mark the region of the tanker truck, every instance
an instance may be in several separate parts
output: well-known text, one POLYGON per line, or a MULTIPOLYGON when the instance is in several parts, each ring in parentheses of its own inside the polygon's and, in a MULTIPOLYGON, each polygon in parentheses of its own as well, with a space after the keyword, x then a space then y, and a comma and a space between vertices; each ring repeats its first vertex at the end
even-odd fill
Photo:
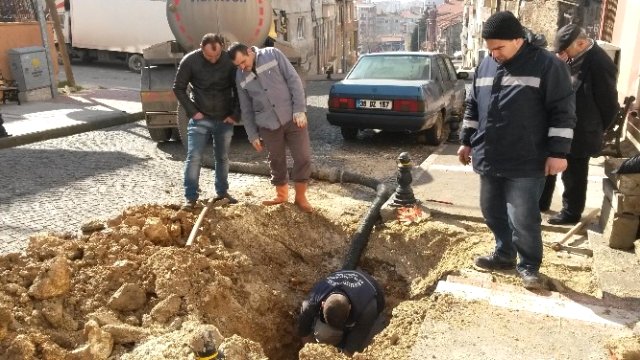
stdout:
POLYGON ((126 63, 131 71, 140 72, 142 65, 142 53, 143 49, 159 42, 175 39, 165 19, 166 0, 55 0, 56 8, 60 17, 63 30, 64 40, 72 59, 79 59, 85 62, 93 61, 126 63))
POLYGON ((179 62, 184 55, 197 48, 203 35, 207 33, 221 33, 229 43, 237 41, 253 46, 264 46, 267 41, 272 22, 272 8, 269 0, 188 1, 180 0, 168 0, 166 8, 167 21, 176 41, 168 41, 153 45, 143 50, 144 65, 141 74, 141 103, 150 137, 158 142, 181 139, 186 149, 186 139, 188 119, 185 111, 179 104, 172 90, 173 83, 179 62))

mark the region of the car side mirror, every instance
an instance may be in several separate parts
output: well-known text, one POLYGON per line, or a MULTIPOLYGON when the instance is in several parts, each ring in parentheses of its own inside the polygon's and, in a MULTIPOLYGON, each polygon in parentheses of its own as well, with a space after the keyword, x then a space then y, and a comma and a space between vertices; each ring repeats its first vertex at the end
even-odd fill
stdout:
POLYGON ((469 78, 469 74, 466 72, 458 72, 457 75, 457 79, 464 80, 469 78))

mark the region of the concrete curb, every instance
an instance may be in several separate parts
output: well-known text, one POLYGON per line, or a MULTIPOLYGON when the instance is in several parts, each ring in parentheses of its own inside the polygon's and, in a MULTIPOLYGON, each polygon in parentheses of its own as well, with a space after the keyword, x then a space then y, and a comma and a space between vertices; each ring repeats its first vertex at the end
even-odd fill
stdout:
POLYGON ((57 128, 49 129, 41 131, 13 136, 0 139, 0 149, 10 148, 47 140, 52 139, 69 136, 90 131, 121 125, 138 121, 145 117, 143 112, 139 112, 128 114, 128 113, 111 116, 100 119, 74 125, 57 128))

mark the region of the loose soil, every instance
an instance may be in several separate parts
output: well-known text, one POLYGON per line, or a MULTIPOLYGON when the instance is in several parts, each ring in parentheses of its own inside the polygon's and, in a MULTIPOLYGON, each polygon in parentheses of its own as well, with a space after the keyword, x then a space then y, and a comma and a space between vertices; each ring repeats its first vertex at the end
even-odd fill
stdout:
MULTIPOLYGON (((184 245, 202 207, 191 212, 179 210, 177 206, 144 205, 125 209, 121 215, 107 221, 96 220, 86 224, 84 234, 40 234, 32 237, 25 252, 0 256, 0 359, 193 359, 193 350, 202 349, 208 340, 224 348, 227 359, 289 359, 322 360, 348 358, 332 347, 316 344, 303 345, 294 333, 298 308, 313 284, 328 273, 339 269, 349 246, 349 240, 374 195, 373 191, 356 186, 323 185, 311 198, 318 210, 312 214, 301 213, 291 204, 268 207, 245 202, 213 208, 207 215, 192 248, 184 245)), ((376 226, 360 265, 383 285, 387 298, 386 327, 363 353, 353 355, 357 359, 408 359, 424 318, 444 314, 455 300, 432 295, 437 281, 447 275, 470 271, 472 258, 492 250, 493 240, 485 225, 454 216, 436 213, 426 220, 408 225, 392 222, 376 226)), ((546 251, 543 269, 552 290, 595 297, 601 296, 587 259, 546 251)), ((637 338, 612 340, 610 348, 621 353, 619 359, 637 359, 637 338)), ((494 274, 496 282, 519 284, 519 279, 513 274, 494 274)), ((490 307, 481 306, 479 311, 492 312, 490 307)))

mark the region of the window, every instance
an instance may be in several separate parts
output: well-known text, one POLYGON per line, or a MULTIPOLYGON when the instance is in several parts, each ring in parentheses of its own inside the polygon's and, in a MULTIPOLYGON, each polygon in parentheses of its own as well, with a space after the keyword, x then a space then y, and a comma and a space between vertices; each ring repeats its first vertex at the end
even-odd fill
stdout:
POLYGON ((430 79, 431 58, 424 56, 411 56, 389 55, 378 55, 376 56, 363 57, 356 65, 348 77, 350 79, 378 79, 401 80, 426 80, 430 79))
POLYGON ((437 65, 439 73, 437 75, 438 79, 444 81, 448 80, 449 77, 444 62, 441 57, 436 57, 437 65))
POLYGON ((304 17, 299 17, 297 23, 297 39, 304 39, 305 35, 305 21, 304 17))
POLYGON ((451 60, 449 58, 445 58, 445 62, 449 73, 449 76, 452 81, 457 81, 457 75, 454 67, 451 60))

